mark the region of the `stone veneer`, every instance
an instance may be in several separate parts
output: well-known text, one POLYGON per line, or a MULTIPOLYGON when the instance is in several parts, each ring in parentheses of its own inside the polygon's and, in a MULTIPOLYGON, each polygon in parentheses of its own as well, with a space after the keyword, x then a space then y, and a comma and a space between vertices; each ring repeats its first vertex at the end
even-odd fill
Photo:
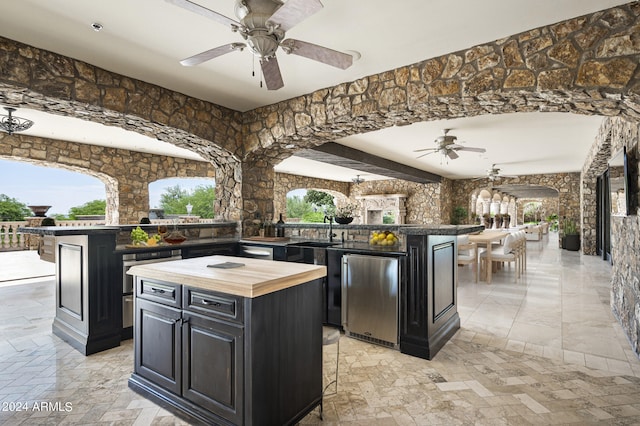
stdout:
MULTIPOLYGON (((116 224, 138 223, 142 217, 148 216, 149 208, 149 183, 169 177, 193 177, 212 178, 212 184, 217 171, 211 163, 126 150, 15 134, 11 135, 0 132, 0 158, 21 160, 38 165, 59 167, 93 176, 105 184, 107 206, 105 222, 109 225, 116 224)), ((98 193, 95 198, 101 198, 98 193)))
MULTIPOLYGON (((259 215, 273 215, 274 164, 300 150, 345 136, 419 121, 516 112, 554 111, 625 117, 631 120, 640 118, 640 86, 637 69, 640 53, 637 35, 640 24, 640 2, 628 4, 524 32, 519 34, 346 83, 243 113, 234 111, 144 82, 103 70, 86 63, 0 37, 0 103, 19 107, 27 107, 118 126, 169 142, 198 152, 217 166, 217 196, 222 218, 252 222, 259 215)), ((447 203, 438 206, 439 217, 449 217, 451 206, 447 203)))
MULTIPOLYGON (((514 112, 553 111, 625 118, 630 124, 611 126, 625 128, 627 133, 612 131, 610 139, 637 143, 637 124, 640 118, 640 42, 640 2, 631 3, 535 29, 452 53, 370 76, 243 113, 238 112, 137 80, 103 70, 89 64, 0 37, 0 103, 17 107, 27 107, 61 115, 69 115, 135 131, 197 152, 216 166, 217 209, 222 218, 242 221, 251 226, 259 216, 274 216, 274 177, 273 166, 299 149, 306 149, 341 137, 414 122, 514 112)), ((579 191, 582 208, 569 196, 570 204, 560 203, 560 216, 573 216, 579 210, 584 254, 592 254, 595 249, 595 184, 601 163, 606 161, 606 138, 597 138, 603 150, 595 149, 583 168, 579 191)), ((415 197, 414 218, 406 221, 440 223, 450 217, 456 184, 445 180, 442 184, 424 187, 428 195, 415 197)), ((637 234, 636 218, 627 218, 620 223, 619 247, 638 248, 630 237, 637 234)), ((617 305, 625 314, 640 316, 628 310, 640 311, 636 301, 617 305)), ((384 193, 391 184, 370 183, 373 193, 384 193)), ((628 289, 635 281, 619 274, 621 285, 628 289)), ((565 177, 573 188, 575 177, 570 174, 565 177)), ((628 325, 627 330, 637 330, 637 326, 628 325)), ((407 192, 393 188, 392 193, 407 192)))
MULTIPOLYGON (((611 217, 611 254, 612 260, 611 307, 614 314, 619 320, 629 340, 636 355, 640 356, 640 217, 640 210, 635 204, 630 217, 611 217)), ((640 123, 617 118, 605 119, 591 150, 588 159, 583 168, 582 174, 583 214, 583 236, 584 253, 596 254, 596 194, 591 189, 595 181, 607 168, 607 163, 611 156, 624 146, 634 159, 636 172, 640 155, 640 123)), ((636 204, 640 194, 640 180, 635 182, 636 186, 634 197, 636 204)))

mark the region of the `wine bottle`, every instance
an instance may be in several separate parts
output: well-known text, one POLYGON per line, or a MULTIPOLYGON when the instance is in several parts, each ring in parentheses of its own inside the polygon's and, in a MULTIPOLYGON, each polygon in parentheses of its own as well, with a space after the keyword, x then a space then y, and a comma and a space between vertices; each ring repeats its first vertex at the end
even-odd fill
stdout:
POLYGON ((284 228, 283 226, 285 222, 284 222, 283 218, 282 213, 280 213, 279 218, 278 222, 277 220, 276 232, 276 236, 279 237, 284 237, 284 228))

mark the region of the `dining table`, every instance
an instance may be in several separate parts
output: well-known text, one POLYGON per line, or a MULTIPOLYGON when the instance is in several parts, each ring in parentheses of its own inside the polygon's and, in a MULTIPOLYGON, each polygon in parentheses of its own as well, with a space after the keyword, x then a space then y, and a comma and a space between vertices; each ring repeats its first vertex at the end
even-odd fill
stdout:
MULTIPOLYGON (((492 243, 501 241, 510 234, 507 232, 496 230, 485 230, 478 234, 469 234, 469 241, 476 243, 478 247, 483 246, 486 248, 487 253, 486 258, 487 262, 486 273, 486 281, 489 285, 492 281, 492 243)), ((480 280, 484 277, 480 276, 480 280)))

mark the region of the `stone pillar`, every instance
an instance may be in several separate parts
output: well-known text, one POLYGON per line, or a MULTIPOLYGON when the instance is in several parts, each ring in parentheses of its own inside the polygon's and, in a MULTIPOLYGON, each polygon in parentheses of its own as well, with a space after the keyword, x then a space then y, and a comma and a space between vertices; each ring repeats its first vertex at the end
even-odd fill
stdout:
POLYGON ((258 235, 259 225, 266 220, 274 220, 274 209, 273 205, 274 193, 274 185, 275 173, 272 165, 265 161, 260 160, 246 162, 242 164, 242 195, 243 207, 242 226, 243 236, 251 236, 258 235))

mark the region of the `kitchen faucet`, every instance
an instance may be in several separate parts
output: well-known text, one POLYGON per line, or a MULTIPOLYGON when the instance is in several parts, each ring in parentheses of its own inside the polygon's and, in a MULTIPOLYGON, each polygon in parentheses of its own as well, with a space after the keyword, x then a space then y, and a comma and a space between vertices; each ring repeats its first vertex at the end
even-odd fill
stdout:
POLYGON ((331 216, 326 216, 325 214, 323 221, 325 223, 326 223, 328 219, 329 223, 329 232, 328 234, 329 238, 329 242, 333 242, 333 237, 337 236, 338 235, 334 234, 332 229, 333 217, 331 216))

